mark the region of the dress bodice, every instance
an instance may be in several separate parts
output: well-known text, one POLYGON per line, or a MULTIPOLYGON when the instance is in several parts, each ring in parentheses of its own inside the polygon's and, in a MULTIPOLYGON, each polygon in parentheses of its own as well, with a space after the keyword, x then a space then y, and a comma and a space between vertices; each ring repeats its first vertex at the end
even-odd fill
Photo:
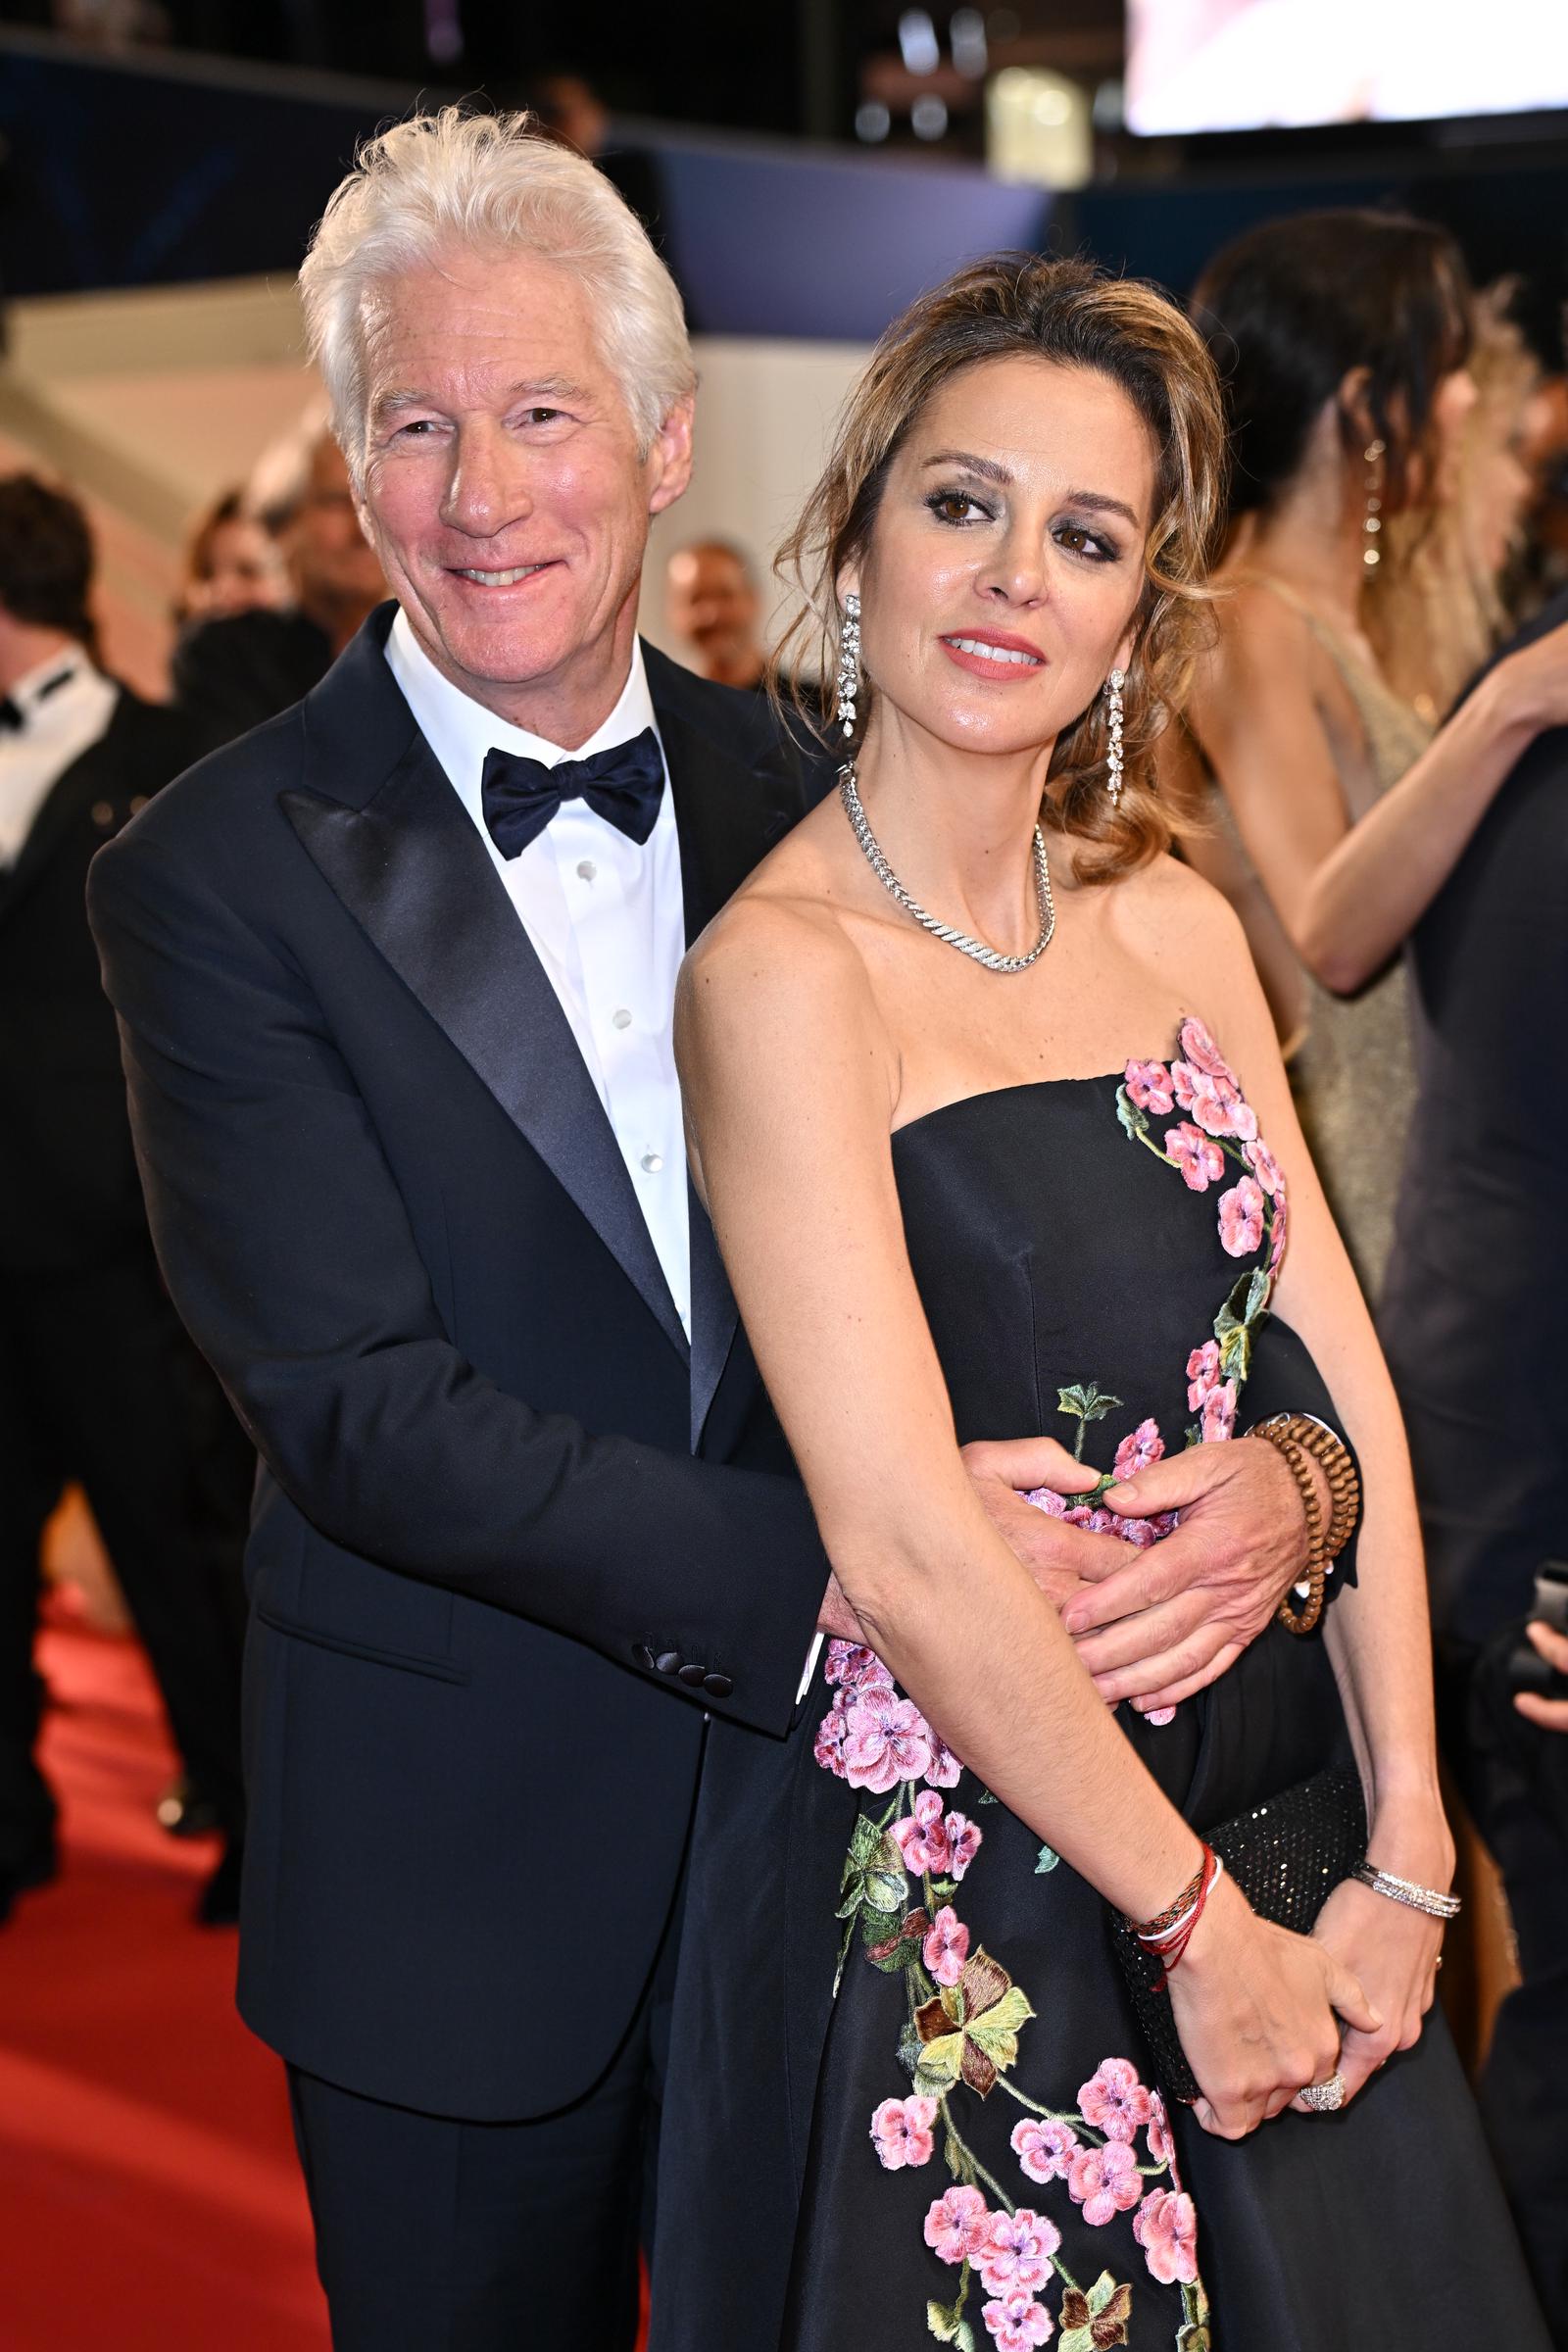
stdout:
POLYGON ((1100 1471, 1121 1474, 1191 1442, 1220 1441, 1276 1406, 1258 1396, 1290 1391, 1298 1408, 1322 1388, 1294 1333, 1270 1320, 1267 1310, 1288 1232, 1288 1186, 1236 1079, 1202 1022, 1189 1018, 1170 1062, 1132 1061, 1105 1077, 1039 1082, 956 1100, 895 1133, 894 1162, 910 1260, 947 1382, 960 1441, 1052 1434, 1100 1471))

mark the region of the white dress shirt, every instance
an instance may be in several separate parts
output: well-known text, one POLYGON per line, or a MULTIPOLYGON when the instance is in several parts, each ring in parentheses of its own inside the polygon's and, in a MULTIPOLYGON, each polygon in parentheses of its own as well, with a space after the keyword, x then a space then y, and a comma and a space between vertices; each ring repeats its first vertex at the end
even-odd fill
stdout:
POLYGON ((675 815, 667 779, 653 833, 639 846, 578 799, 567 802, 517 858, 503 858, 484 823, 481 793, 484 757, 494 747, 551 766, 616 746, 657 725, 640 646, 635 644, 629 676, 614 710, 587 742, 571 752, 507 723, 446 679, 425 655, 401 609, 388 635, 386 660, 421 730, 480 835, 565 1015, 615 1136, 675 1305, 690 1334, 690 1252, 685 1148, 672 1040, 673 999, 684 944, 684 905, 675 815))
POLYGON ((0 727, 0 869, 16 862, 54 785, 70 766, 106 732, 118 699, 118 688, 93 666, 84 650, 73 646, 47 659, 11 686, 9 699, 23 717, 21 727, 0 727))

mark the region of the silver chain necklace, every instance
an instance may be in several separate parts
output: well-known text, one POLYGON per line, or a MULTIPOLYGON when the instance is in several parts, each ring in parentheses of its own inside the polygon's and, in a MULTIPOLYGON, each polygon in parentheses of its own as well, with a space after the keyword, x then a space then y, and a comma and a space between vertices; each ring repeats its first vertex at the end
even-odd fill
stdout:
POLYGON ((913 899, 892 870, 873 833, 858 795, 856 765, 852 759, 839 771, 840 797, 860 848, 877 878, 902 908, 933 936, 997 973, 1014 973, 1030 968, 1049 947, 1054 934, 1055 915, 1045 837, 1038 823, 1034 829, 1033 850, 1041 931, 1035 944, 1026 954, 1008 956, 926 912, 913 899))

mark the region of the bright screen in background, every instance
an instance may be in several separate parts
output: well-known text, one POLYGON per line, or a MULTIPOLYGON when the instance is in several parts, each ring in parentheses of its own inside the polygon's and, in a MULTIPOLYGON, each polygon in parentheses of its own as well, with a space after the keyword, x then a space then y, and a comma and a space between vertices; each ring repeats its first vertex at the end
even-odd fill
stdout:
POLYGON ((1136 133, 1153 135, 1301 126, 1345 122, 1424 120, 1568 107, 1568 0, 1128 0, 1127 122, 1136 133))

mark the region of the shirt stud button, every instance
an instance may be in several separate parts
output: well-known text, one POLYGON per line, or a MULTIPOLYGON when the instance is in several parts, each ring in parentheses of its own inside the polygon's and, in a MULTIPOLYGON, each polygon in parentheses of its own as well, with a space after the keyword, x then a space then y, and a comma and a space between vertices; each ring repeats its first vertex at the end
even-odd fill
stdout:
POLYGON ((624 1030, 630 1026, 633 1017, 629 1009, 621 1007, 614 1010, 612 1016, 612 1025, 618 1030, 624 1030))
POLYGON ((659 1152, 651 1151, 642 1155, 640 1164, 644 1171, 650 1173, 661 1172, 664 1163, 662 1155, 659 1152))
POLYGON ((575 869, 578 876, 586 882, 592 882, 596 875, 597 869, 595 862, 587 858, 579 860, 575 869))

